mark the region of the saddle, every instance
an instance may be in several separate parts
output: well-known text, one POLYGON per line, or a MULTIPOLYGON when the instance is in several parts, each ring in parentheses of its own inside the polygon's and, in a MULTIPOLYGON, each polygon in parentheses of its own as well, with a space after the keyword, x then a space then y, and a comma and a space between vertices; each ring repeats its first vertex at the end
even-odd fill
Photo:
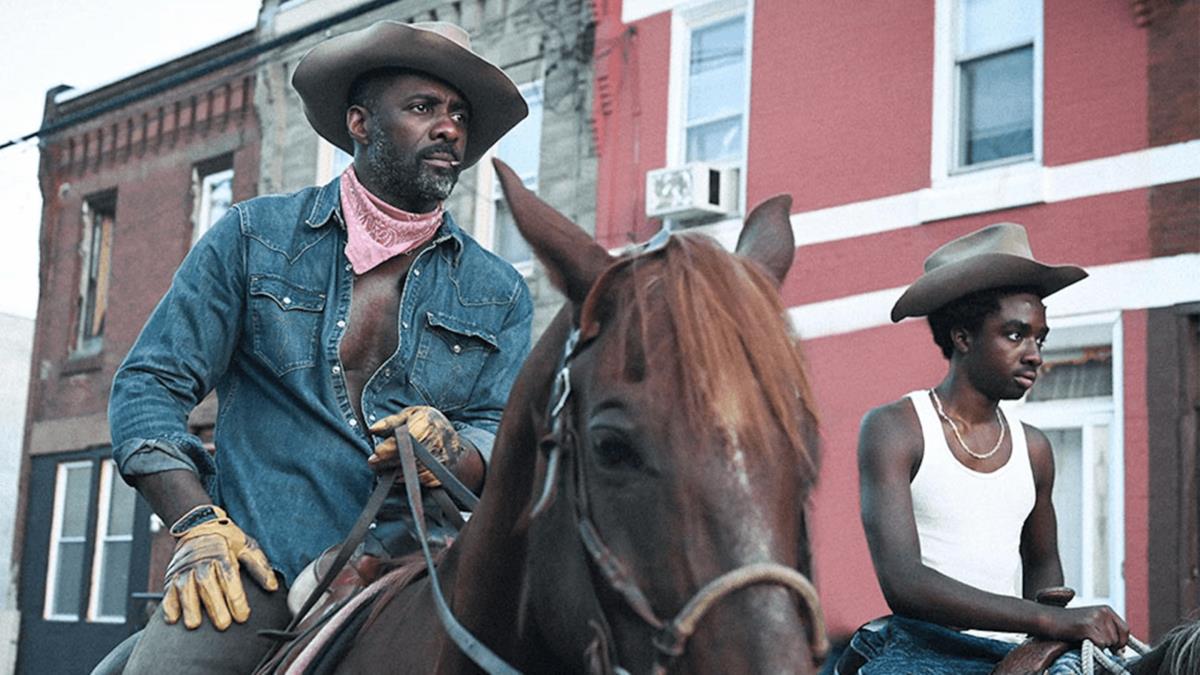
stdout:
MULTIPOLYGON (((1051 664, 1063 654, 1077 645, 1059 641, 1030 637, 1011 651, 992 669, 992 675, 1025 675, 1041 673, 1047 670, 1051 664)), ((867 662, 866 657, 848 646, 837 662, 834 672, 838 675, 856 675, 867 662)), ((1074 590, 1066 587, 1053 587, 1039 591, 1035 597, 1038 603, 1065 607, 1075 595, 1074 590)), ((881 630, 883 623, 883 619, 877 619, 865 625, 860 630, 881 630)))

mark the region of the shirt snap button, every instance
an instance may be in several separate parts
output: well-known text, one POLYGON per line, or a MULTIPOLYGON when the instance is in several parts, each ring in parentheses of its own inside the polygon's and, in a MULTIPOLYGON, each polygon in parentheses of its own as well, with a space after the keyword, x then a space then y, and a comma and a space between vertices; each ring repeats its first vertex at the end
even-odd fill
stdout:
POLYGON ((456 344, 452 346, 452 351, 456 354, 457 354, 461 353, 462 349, 460 345, 456 344))
POLYGON ((339 320, 336 325, 340 328, 345 328, 346 324, 347 323, 343 320, 339 320))
POLYGON ((409 326, 408 322, 402 322, 402 328, 407 329, 409 326))
POLYGON ((357 420, 353 419, 352 419, 348 421, 350 427, 357 427, 357 420))
POLYGON ((419 269, 414 269, 413 272, 414 276, 420 276, 421 272, 419 269))
POLYGON ((286 305, 287 304, 291 304, 292 302, 291 298, 289 297, 284 297, 282 302, 286 305))
POLYGON ((334 365, 331 369, 332 373, 335 375, 339 374, 341 371, 340 367, 336 365, 334 365))

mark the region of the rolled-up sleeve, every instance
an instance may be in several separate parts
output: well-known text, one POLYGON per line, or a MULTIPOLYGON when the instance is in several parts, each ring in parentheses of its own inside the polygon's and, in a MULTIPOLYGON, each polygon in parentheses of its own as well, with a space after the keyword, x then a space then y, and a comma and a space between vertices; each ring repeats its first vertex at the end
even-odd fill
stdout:
POLYGON ((513 383, 530 350, 531 329, 533 306, 529 291, 523 279, 519 279, 514 300, 506 316, 497 340, 497 349, 489 356, 480 372, 469 403, 451 417, 451 421, 462 437, 479 450, 486 465, 490 465, 496 432, 513 383))
POLYGON ((227 367, 240 338, 245 300, 245 249, 240 226, 240 208, 231 208, 194 247, 177 270, 170 288, 153 311, 138 338, 115 375, 108 409, 114 459, 126 482, 136 476, 178 469, 196 472, 211 495, 215 489, 215 461, 198 437, 188 432, 187 415, 218 382, 227 367))

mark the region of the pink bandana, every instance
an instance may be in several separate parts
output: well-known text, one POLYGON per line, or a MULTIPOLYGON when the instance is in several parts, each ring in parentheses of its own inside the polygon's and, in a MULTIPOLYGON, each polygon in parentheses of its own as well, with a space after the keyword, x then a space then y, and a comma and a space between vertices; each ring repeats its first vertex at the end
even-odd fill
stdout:
POLYGON ((413 214, 390 205, 370 193, 359 181, 352 165, 341 175, 340 192, 343 215, 347 225, 348 241, 345 251, 355 273, 360 275, 398 255, 408 253, 431 238, 443 220, 443 207, 441 203, 432 211, 425 214, 413 214))

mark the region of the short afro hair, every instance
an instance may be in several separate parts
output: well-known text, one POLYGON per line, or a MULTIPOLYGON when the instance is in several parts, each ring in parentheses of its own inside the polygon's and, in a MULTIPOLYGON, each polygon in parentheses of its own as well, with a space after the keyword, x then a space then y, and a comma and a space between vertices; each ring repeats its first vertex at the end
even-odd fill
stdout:
POLYGON ((977 334, 987 316, 1000 309, 1000 300, 1010 295, 1029 293, 1041 297, 1041 293, 1037 288, 1025 286, 1006 286, 977 291, 957 299, 928 314, 928 321, 934 341, 941 350, 944 357, 949 360, 955 350, 951 335, 953 328, 962 328, 972 335, 977 334))

